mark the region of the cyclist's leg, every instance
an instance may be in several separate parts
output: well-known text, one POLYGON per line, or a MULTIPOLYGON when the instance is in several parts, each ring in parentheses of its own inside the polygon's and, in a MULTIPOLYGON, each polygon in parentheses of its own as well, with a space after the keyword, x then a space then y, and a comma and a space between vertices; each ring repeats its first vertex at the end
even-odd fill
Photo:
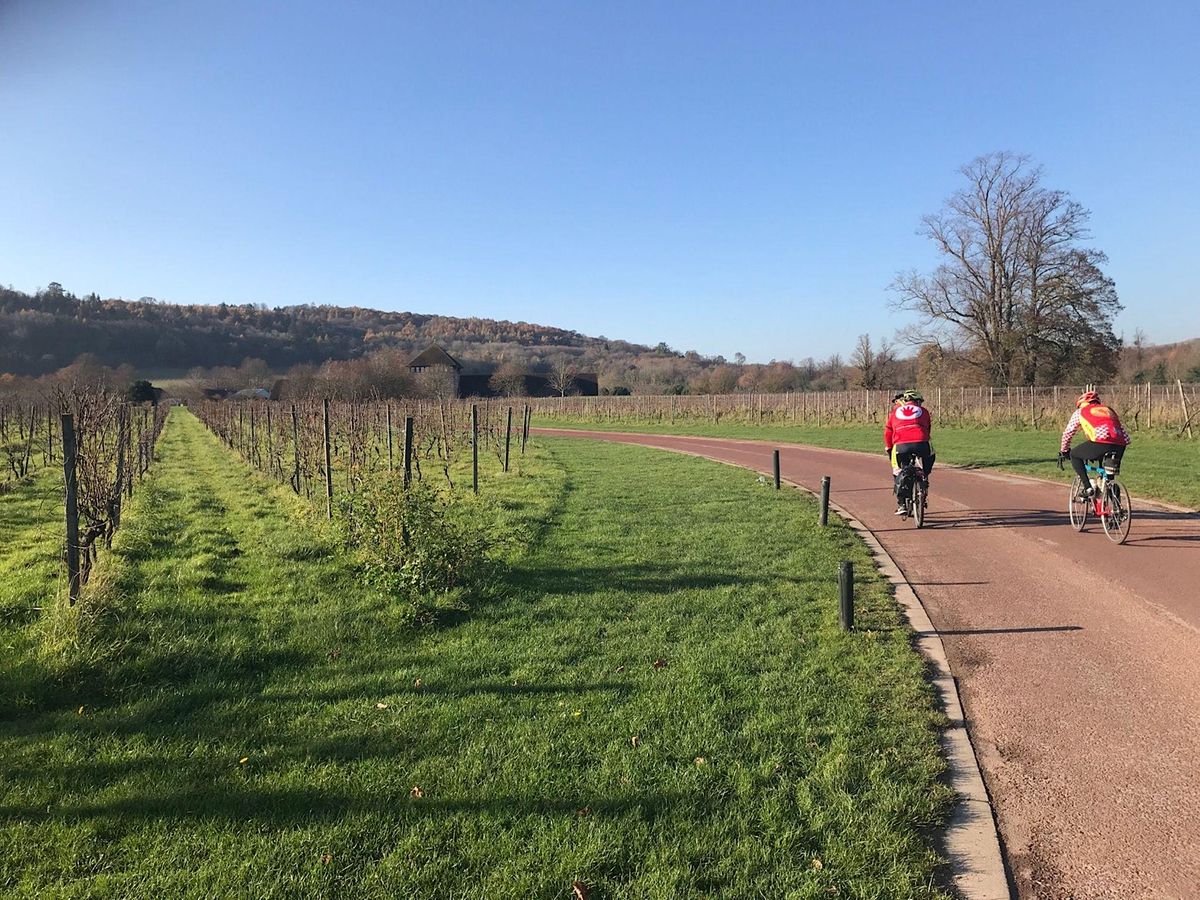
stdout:
POLYGON ((933 468, 936 457, 931 444, 928 442, 923 442, 920 446, 922 448, 919 453, 923 474, 927 480, 933 468))
POLYGON ((1070 459, 1072 467, 1084 486, 1085 490, 1090 490, 1090 483, 1086 468, 1086 463, 1096 461, 1102 458, 1105 452, 1105 445, 1099 444, 1092 441, 1086 441, 1072 448, 1070 452, 1070 459))

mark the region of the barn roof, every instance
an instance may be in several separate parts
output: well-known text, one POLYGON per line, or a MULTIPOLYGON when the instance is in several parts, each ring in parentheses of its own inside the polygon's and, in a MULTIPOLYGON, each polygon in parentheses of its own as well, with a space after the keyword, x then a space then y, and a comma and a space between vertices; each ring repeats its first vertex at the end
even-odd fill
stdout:
POLYGON ((428 367, 448 367, 458 370, 462 369, 462 365, 439 346, 435 344, 429 347, 409 362, 409 368, 428 367))

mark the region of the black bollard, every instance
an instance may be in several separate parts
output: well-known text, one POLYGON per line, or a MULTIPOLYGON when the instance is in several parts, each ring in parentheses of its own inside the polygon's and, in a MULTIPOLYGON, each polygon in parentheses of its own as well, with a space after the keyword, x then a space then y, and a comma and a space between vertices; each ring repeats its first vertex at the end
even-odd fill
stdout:
POLYGON ((820 526, 826 526, 828 522, 829 499, 831 479, 830 476, 823 476, 821 483, 820 508, 819 521, 820 526))
POLYGON ((844 630, 853 630, 854 624, 853 589, 853 564, 848 561, 841 561, 839 572, 839 623, 844 630))
POLYGON ((776 491, 781 488, 780 450, 775 449, 773 453, 774 480, 774 484, 776 491))

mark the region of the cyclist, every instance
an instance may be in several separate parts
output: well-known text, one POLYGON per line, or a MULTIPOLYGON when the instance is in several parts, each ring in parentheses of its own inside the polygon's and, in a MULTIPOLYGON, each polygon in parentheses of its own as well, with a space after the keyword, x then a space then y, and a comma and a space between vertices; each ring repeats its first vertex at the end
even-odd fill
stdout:
POLYGON ((1078 500, 1085 500, 1092 495, 1092 489, 1086 470, 1086 462, 1097 462, 1108 456, 1115 457, 1118 465, 1130 440, 1129 434, 1123 427, 1115 410, 1103 404, 1097 391, 1087 390, 1077 398, 1076 409, 1070 418, 1062 436, 1059 456, 1060 460, 1070 459, 1073 468, 1083 486, 1078 500), (1088 440, 1071 449, 1072 438, 1081 427, 1088 440))
POLYGON ((897 515, 905 515, 900 472, 913 458, 920 458, 923 476, 927 483, 936 458, 930 440, 932 422, 929 411, 923 407, 923 397, 918 391, 909 389, 893 397, 893 406, 884 429, 885 449, 891 461, 894 481, 894 490, 897 500, 897 515))

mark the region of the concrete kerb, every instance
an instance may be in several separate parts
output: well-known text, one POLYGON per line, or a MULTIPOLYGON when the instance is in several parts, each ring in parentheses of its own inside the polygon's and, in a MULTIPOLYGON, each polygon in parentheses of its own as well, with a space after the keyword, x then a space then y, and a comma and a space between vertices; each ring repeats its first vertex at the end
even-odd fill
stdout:
MULTIPOLYGON (((955 888, 965 900, 1005 900, 1013 896, 1001 849, 995 814, 969 734, 956 683, 951 673, 944 645, 917 594, 895 561, 878 540, 874 533, 837 503, 830 501, 829 507, 870 547, 877 569, 888 579, 916 637, 916 645, 932 671, 932 682, 948 722, 941 735, 942 751, 947 764, 950 783, 958 798, 942 834, 943 847, 955 888)), ((801 485, 788 483, 811 494, 816 493, 801 485)))
MULTIPOLYGON (((918 595, 897 564, 872 531, 832 499, 828 506, 868 545, 877 568, 892 584, 898 601, 915 636, 917 648, 932 670, 932 682, 947 720, 941 739, 943 757, 946 761, 950 784, 958 799, 942 833, 942 843, 955 889, 964 900, 1007 900, 1014 896, 1003 859, 995 814, 969 734, 956 683, 950 669, 944 645, 918 595)), ((742 469, 756 470, 741 464, 714 459, 694 451, 650 446, 655 449, 695 456, 742 469)), ((784 483, 820 499, 817 492, 791 480, 780 479, 784 483)), ((733 439, 735 442, 761 445, 765 442, 733 439)), ((595 433, 576 431, 577 435, 595 438, 595 433)))

